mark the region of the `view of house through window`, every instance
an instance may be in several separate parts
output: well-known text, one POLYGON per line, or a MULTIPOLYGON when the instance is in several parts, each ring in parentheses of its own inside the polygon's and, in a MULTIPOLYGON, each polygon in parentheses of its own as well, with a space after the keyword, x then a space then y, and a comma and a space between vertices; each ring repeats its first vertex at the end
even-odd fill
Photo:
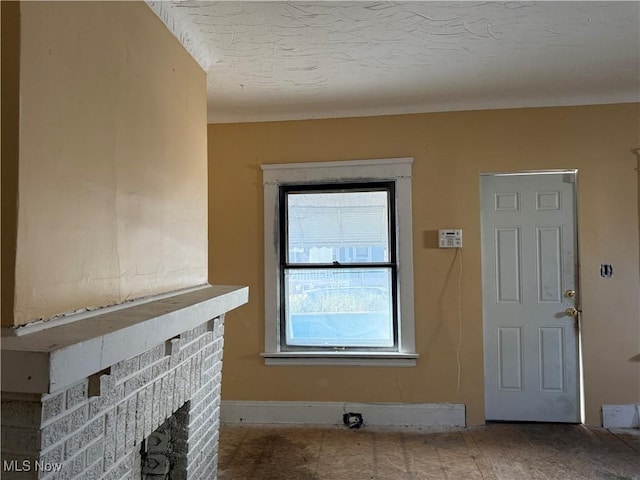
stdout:
POLYGON ((395 213, 394 215, 394 182, 292 186, 280 186, 280 231, 281 315, 280 341, 282 349, 327 348, 394 350, 397 344, 395 213))

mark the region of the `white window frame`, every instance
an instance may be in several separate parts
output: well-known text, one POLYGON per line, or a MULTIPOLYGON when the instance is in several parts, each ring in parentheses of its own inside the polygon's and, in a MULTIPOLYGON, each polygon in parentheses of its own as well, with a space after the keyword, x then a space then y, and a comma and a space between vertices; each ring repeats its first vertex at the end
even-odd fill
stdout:
POLYGON ((264 194, 265 316, 265 349, 262 354, 266 365, 333 365, 356 366, 415 366, 418 355, 415 351, 415 324, 414 319, 412 198, 411 187, 413 158, 390 158, 383 159, 262 165, 264 194), (393 352, 305 351, 280 351, 280 329, 279 232, 279 186, 290 185, 367 182, 368 181, 395 181, 398 300, 398 350, 393 352))

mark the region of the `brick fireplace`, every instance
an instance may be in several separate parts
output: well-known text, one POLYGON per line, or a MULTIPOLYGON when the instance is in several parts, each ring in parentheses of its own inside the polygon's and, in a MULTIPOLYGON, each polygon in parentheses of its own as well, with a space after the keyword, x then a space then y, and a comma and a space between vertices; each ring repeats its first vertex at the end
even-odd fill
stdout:
POLYGON ((33 325, 2 339, 2 477, 8 479, 160 479, 216 479, 224 321, 224 313, 245 303, 248 298, 248 288, 207 286, 149 301, 100 310, 95 314, 82 314, 80 318, 67 318, 44 328, 33 325))

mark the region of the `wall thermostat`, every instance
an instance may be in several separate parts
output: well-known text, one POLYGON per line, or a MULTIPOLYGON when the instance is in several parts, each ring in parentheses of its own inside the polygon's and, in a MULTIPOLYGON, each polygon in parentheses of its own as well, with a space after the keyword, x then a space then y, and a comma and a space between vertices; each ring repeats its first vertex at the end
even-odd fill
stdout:
POLYGON ((462 229, 445 229, 443 230, 439 230, 439 248, 462 248, 462 229))

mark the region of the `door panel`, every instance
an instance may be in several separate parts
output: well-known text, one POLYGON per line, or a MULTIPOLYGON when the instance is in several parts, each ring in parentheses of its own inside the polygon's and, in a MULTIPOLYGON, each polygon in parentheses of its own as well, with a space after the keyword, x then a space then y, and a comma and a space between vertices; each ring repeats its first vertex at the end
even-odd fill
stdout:
POLYGON ((564 330, 560 327, 544 327, 539 329, 540 363, 540 391, 559 393, 564 392, 565 383, 564 378, 564 330))
POLYGON ((497 300, 498 303, 520 303, 520 252, 519 229, 517 228, 499 228, 495 230, 496 254, 496 271, 497 291, 498 295, 497 300))
POLYGON ((499 363, 499 390, 506 391, 518 391, 522 390, 522 342, 521 329, 514 327, 502 327, 498 329, 499 335, 498 357, 499 363))
POLYGON ((560 260, 560 253, 562 249, 559 227, 556 226, 552 227, 540 227, 536 228, 537 239, 536 250, 538 262, 537 283, 538 299, 539 303, 557 303, 561 302, 562 267, 560 260))
POLYGON ((575 175, 567 173, 506 176, 490 175, 481 176, 484 340, 486 418, 490 420, 563 422, 580 422, 577 318, 566 316, 565 309, 575 306, 575 297, 566 296, 565 291, 576 289, 575 210, 575 175))

